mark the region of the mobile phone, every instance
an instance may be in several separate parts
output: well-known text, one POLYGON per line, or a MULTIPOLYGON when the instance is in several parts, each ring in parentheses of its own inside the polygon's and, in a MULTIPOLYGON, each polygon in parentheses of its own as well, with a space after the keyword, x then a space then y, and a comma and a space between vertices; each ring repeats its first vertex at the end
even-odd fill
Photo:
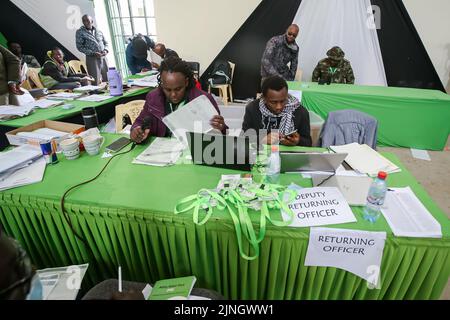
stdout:
POLYGON ((106 150, 111 153, 114 153, 119 151, 132 142, 131 141, 131 140, 125 137, 121 137, 106 147, 106 150))
POLYGON ((290 136, 297 132, 299 130, 296 129, 291 132, 284 135, 286 136, 290 136))

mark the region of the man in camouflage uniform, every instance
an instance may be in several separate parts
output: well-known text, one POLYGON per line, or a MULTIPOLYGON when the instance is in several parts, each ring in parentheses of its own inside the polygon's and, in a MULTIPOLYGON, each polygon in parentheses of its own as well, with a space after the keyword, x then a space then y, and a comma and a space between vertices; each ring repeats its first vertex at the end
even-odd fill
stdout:
POLYGON ((322 79, 323 82, 329 82, 331 79, 331 83, 354 84, 355 80, 354 74, 350 62, 344 58, 345 54, 340 47, 334 46, 336 47, 331 48, 327 53, 328 58, 323 59, 319 61, 316 67, 313 72, 312 79, 313 82, 318 82, 322 79))
POLYGON ((299 27, 293 23, 288 28, 285 34, 272 37, 267 43, 261 62, 261 69, 262 83, 265 78, 276 75, 280 76, 287 81, 293 81, 297 71, 299 47, 295 41, 299 31, 299 27), (288 66, 289 62, 291 66, 288 66))

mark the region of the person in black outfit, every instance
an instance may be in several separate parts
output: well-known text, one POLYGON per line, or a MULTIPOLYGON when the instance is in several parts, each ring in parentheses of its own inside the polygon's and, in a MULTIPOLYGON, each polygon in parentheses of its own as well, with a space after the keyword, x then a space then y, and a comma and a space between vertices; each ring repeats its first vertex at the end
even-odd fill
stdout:
POLYGON ((242 129, 245 135, 252 135, 256 134, 261 141, 266 144, 275 144, 279 143, 288 146, 304 146, 311 147, 312 141, 310 131, 310 121, 308 112, 295 97, 288 94, 288 86, 285 80, 279 76, 271 76, 264 80, 262 87, 262 98, 250 102, 246 107, 242 129))

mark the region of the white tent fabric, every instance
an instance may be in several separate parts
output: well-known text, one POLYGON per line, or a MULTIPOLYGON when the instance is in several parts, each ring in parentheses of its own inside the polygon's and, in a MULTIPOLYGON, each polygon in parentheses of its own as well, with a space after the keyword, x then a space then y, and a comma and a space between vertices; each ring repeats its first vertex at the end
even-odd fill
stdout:
POLYGON ((300 31, 296 41, 300 45, 299 60, 299 66, 303 71, 303 81, 310 81, 314 70, 319 60, 326 58, 326 52, 333 46, 340 46, 345 53, 345 58, 350 61, 356 78, 355 83, 361 85, 377 85, 386 86, 387 82, 376 29, 370 26, 374 23, 370 0, 303 0, 293 22, 299 25, 300 31))

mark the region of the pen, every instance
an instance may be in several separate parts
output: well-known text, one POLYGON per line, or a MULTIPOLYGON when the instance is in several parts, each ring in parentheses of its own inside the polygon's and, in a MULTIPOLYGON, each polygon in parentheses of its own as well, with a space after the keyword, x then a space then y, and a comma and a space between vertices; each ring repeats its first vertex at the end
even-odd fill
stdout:
POLYGON ((122 279, 121 266, 119 266, 118 269, 118 292, 122 292, 122 279))

